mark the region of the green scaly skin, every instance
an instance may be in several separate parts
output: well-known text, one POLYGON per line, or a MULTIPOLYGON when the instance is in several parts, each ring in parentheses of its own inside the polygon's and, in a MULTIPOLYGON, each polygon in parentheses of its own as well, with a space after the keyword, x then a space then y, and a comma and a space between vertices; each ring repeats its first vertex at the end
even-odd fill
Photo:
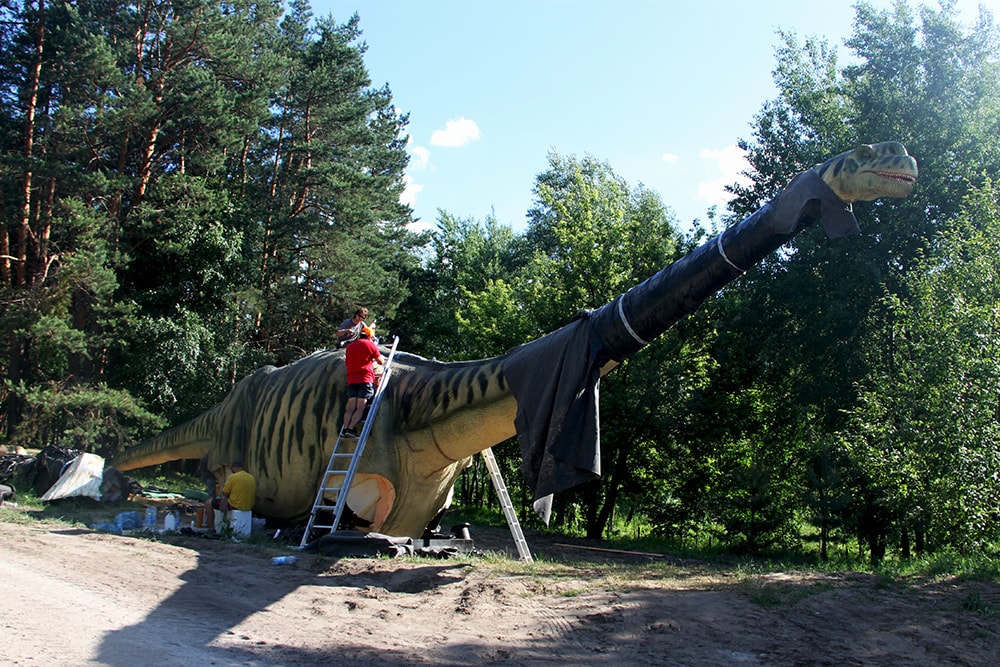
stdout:
POLYGON ((839 154, 812 168, 835 193, 846 203, 858 201, 870 201, 884 197, 900 198, 908 196, 914 188, 918 175, 916 160, 908 154, 904 146, 898 142, 883 142, 870 145, 863 145, 839 154))

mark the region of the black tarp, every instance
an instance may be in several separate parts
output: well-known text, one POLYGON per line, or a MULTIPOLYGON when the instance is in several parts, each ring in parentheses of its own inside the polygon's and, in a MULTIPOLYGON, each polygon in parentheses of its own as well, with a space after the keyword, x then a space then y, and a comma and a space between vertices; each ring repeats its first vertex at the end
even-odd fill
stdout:
POLYGON ((700 305, 703 301, 808 225, 822 218, 827 237, 836 238, 860 232, 850 205, 841 200, 812 169, 797 176, 777 197, 752 215, 721 234, 600 309, 582 314, 559 330, 510 351, 502 370, 517 402, 516 427, 522 453, 522 472, 535 499, 534 507, 547 525, 551 509, 551 495, 600 476, 599 380, 601 367, 609 360, 624 360, 700 305))

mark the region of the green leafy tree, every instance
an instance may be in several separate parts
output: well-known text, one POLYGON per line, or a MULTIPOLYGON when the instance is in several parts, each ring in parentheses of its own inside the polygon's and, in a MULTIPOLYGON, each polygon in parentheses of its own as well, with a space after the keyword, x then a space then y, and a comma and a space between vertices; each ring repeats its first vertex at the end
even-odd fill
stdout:
POLYGON ((1000 495, 1000 416, 997 408, 1000 391, 1000 317, 996 308, 1000 300, 1000 241, 1000 193, 991 180, 970 193, 960 216, 939 235, 934 256, 925 258, 908 277, 908 302, 889 297, 894 327, 891 372, 868 383, 856 412, 851 447, 855 460, 873 486, 886 490, 884 503, 896 520, 895 532, 917 533, 921 546, 947 545, 970 553, 994 538, 1000 495))
POLYGON ((406 119, 393 107, 389 88, 373 89, 365 70, 357 16, 342 25, 313 17, 306 2, 293 2, 286 15, 278 1, 110 3, 35 0, 0 5, 5 55, 0 66, 0 309, 5 430, 11 434, 46 401, 38 388, 75 400, 120 391, 175 421, 190 416, 219 398, 240 377, 263 363, 281 363, 329 343, 336 325, 358 302, 389 315, 406 294, 405 276, 421 238, 408 231, 409 209, 401 204, 406 119))
MULTIPOLYGON (((588 156, 581 159, 551 153, 548 170, 536 177, 536 204, 530 212, 527 237, 537 251, 527 269, 524 297, 527 318, 540 335, 565 324, 579 310, 600 307, 645 279, 679 256, 683 244, 673 216, 655 193, 641 186, 633 189, 606 164, 588 156)), ((635 505, 636 497, 621 497, 640 477, 659 477, 642 465, 656 460, 647 451, 670 446, 665 434, 685 403, 677 399, 690 390, 680 366, 672 362, 683 358, 697 366, 699 355, 681 355, 679 337, 670 333, 642 352, 642 363, 627 362, 602 380, 602 479, 556 498, 555 525, 569 521, 569 508, 580 506, 587 536, 600 538, 611 523, 619 501, 635 505)))
POLYGON ((807 461, 806 480, 804 487, 804 502, 809 513, 807 521, 819 530, 820 559, 825 562, 829 559, 829 548, 835 536, 845 525, 844 519, 851 501, 849 487, 845 478, 845 471, 849 466, 849 460, 844 446, 833 437, 820 435, 821 440, 812 450, 810 459, 807 461))
POLYGON ((307 3, 295 1, 282 23, 277 44, 288 61, 289 73, 269 101, 270 119, 250 148, 255 157, 246 191, 250 209, 244 210, 259 228, 256 237, 258 311, 254 314, 257 344, 283 362, 332 343, 337 324, 360 303, 367 306, 376 318, 390 317, 407 292, 399 274, 414 261, 412 252, 421 239, 407 230, 411 211, 399 201, 407 158, 404 148, 406 117, 396 113, 388 88, 373 89, 364 65, 358 16, 339 26, 328 18, 313 22, 307 3))
POLYGON ((101 131, 111 90, 121 81, 110 47, 102 41, 83 11, 71 2, 5 3, 0 10, 0 24, 4 25, 5 56, 0 64, 0 232, 0 320, 5 331, 3 415, 7 434, 13 436, 44 400, 33 400, 41 394, 56 402, 64 392, 99 397, 104 392, 102 359, 113 342, 102 325, 124 313, 111 297, 117 287, 114 221, 106 209, 108 180, 95 166, 95 152, 101 149, 101 131))
POLYGON ((510 227, 499 223, 492 216, 481 222, 470 219, 460 219, 442 210, 428 245, 428 253, 421 265, 408 276, 412 292, 401 309, 401 329, 411 350, 432 357, 450 360, 488 358, 530 339, 517 290, 524 269, 530 258, 524 238, 515 235, 510 227))
MULTIPOLYGON (((902 141, 918 159, 922 175, 917 191, 908 199, 855 204, 863 228, 861 237, 826 242, 819 229, 808 230, 752 271, 718 305, 720 335, 716 352, 725 371, 713 385, 721 404, 725 395, 758 397, 770 406, 752 413, 732 413, 742 433, 769 433, 770 445, 795 454, 794 461, 809 460, 820 434, 840 431, 865 392, 895 392, 899 381, 897 323, 901 310, 914 307, 914 279, 937 253, 937 234, 958 217, 960 198, 998 168, 997 31, 987 14, 968 30, 957 23, 953 4, 938 11, 923 7, 916 14, 902 1, 889 11, 877 10, 865 3, 858 3, 854 35, 846 42, 856 61, 838 69, 834 50, 811 38, 800 48, 796 36, 786 33, 775 73, 780 95, 757 115, 754 142, 745 142, 754 185, 734 188, 736 210, 742 214, 754 210, 794 173, 856 144, 892 139, 902 141)), ((868 511, 864 522, 873 546, 904 533, 894 523, 902 506, 891 489, 859 473, 850 479, 876 486, 856 489, 856 495, 878 500, 883 509, 868 511)), ((804 475, 803 466, 786 466, 775 474, 804 475)), ((910 441, 903 447, 914 455, 923 445, 910 441)), ((925 492, 923 506, 937 505, 925 492)))

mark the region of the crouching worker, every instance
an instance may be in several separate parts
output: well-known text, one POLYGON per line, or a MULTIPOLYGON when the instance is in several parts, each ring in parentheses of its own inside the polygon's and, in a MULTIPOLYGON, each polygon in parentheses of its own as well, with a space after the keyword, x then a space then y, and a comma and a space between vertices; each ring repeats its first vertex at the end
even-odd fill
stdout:
POLYGON ((228 514, 229 521, 235 537, 245 538, 250 536, 252 528, 252 510, 255 501, 256 483, 255 478, 249 473, 245 471, 242 460, 235 460, 231 465, 232 473, 226 481, 221 493, 220 509, 224 516, 228 514))

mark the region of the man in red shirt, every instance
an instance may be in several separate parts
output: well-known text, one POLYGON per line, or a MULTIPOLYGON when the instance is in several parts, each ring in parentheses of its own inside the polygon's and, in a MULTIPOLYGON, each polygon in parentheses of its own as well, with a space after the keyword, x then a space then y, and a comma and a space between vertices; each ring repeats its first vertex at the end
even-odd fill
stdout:
POLYGON ((367 326, 363 326, 358 339, 350 343, 345 350, 345 358, 347 377, 347 403, 341 436, 355 438, 359 435, 354 429, 363 418, 367 401, 374 396, 375 373, 372 362, 384 363, 378 347, 372 339, 374 332, 367 326))

